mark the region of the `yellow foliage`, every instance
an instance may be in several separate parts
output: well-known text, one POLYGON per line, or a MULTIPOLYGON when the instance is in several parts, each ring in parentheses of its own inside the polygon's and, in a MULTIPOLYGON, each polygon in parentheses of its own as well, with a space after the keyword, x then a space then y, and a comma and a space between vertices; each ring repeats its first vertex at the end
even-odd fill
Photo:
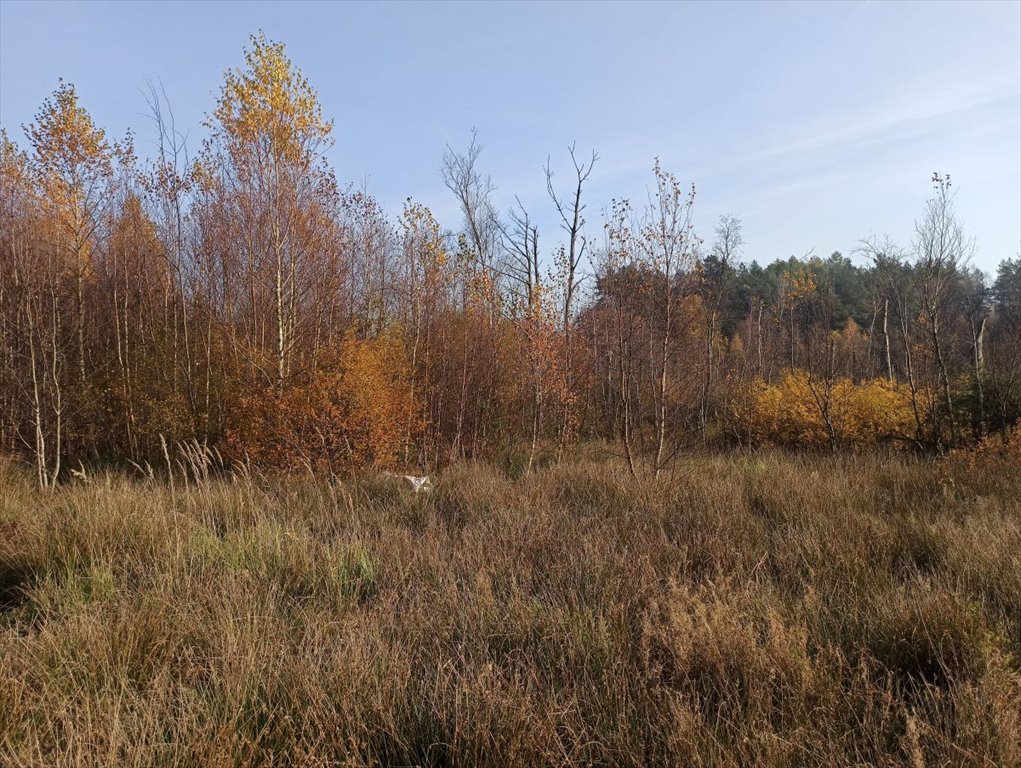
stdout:
POLYGON ((791 307, 801 299, 815 293, 816 287, 814 276, 811 270, 803 267, 792 267, 782 274, 780 280, 781 293, 787 306, 791 307))
POLYGON ((256 147, 277 161, 300 162, 306 158, 310 145, 328 138, 333 123, 324 119, 316 93, 301 73, 285 55, 283 44, 269 41, 262 35, 251 37, 252 47, 245 53, 246 71, 234 70, 226 72, 220 99, 214 115, 233 150, 256 147))
POLYGON ((826 420, 827 414, 837 441, 842 444, 867 445, 908 441, 915 430, 915 421, 909 392, 906 387, 894 385, 883 379, 857 382, 842 377, 830 383, 828 388, 824 382, 811 380, 804 370, 788 370, 776 384, 757 380, 744 393, 732 415, 734 428, 753 443, 762 444, 808 446, 827 446, 830 441, 826 420))
POLYGON ((44 186, 54 187, 54 194, 70 198, 76 183, 88 183, 92 178, 80 178, 85 174, 109 176, 112 172, 110 163, 111 151, 102 129, 95 126, 88 112, 80 105, 74 85, 62 82, 51 98, 45 100, 33 124, 28 127, 28 134, 36 153, 36 158, 44 186))
POLYGON ((70 250, 71 264, 75 273, 86 273, 91 266, 93 236, 109 193, 108 183, 112 177, 115 150, 107 141, 103 130, 95 126, 89 113, 80 105, 74 85, 62 82, 51 98, 46 99, 27 132, 34 150, 34 169, 45 210, 61 228, 70 250))

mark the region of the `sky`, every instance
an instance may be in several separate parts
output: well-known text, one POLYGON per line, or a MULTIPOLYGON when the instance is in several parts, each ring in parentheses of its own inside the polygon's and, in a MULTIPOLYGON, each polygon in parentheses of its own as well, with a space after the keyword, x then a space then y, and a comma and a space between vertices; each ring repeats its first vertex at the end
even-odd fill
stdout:
POLYGON ((695 225, 710 240, 716 220, 727 212, 743 220, 746 260, 770 261, 794 255, 852 253, 864 237, 887 234, 907 247, 937 171, 951 174, 959 215, 977 244, 973 264, 987 272, 1021 250, 1021 2, 611 3, 378 3, 0 2, 0 124, 25 147, 22 129, 62 78, 75 84, 83 104, 111 138, 133 129, 140 156, 151 151, 154 136, 144 94, 148 82, 161 81, 191 150, 198 150, 225 71, 242 65, 248 36, 259 31, 286 44, 287 53, 317 90, 326 116, 335 118, 334 145, 327 155, 339 179, 370 190, 395 217, 409 195, 429 206, 445 227, 459 227, 460 214, 439 173, 444 147, 466 148, 474 127, 485 148, 480 162, 495 184, 497 205, 506 210, 518 195, 540 225, 540 248, 548 255, 562 240, 546 191, 543 166, 549 156, 560 182, 569 182, 568 145, 600 155, 586 192, 589 234, 601 240, 602 214, 614 197, 646 201, 655 157, 684 184, 696 184, 695 225))

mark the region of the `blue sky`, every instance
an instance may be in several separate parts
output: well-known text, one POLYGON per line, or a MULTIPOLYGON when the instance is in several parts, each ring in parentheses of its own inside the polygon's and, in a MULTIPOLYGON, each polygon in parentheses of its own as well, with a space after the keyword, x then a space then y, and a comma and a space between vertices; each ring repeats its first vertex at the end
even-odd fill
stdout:
POLYGON ((689 3, 439 3, 25 3, 3 0, 0 4, 0 123, 21 142, 21 129, 62 77, 76 84, 84 104, 113 137, 133 128, 143 156, 152 142, 142 90, 148 80, 161 79, 193 150, 201 143, 203 116, 212 109, 224 70, 240 65, 248 35, 260 29, 286 44, 290 56, 318 90, 325 112, 337 120, 330 160, 340 179, 366 185, 394 215, 408 195, 430 205, 445 226, 456 227, 460 217, 438 174, 443 147, 465 147, 475 126, 486 149, 482 157, 505 209, 517 193, 541 222, 540 247, 548 253, 560 240, 545 194, 542 166, 548 154, 566 182, 566 146, 575 141, 582 154, 593 148, 601 155, 589 187, 589 227, 596 236, 611 196, 644 200, 655 155, 682 180, 697 184, 696 225, 708 237, 720 213, 743 218, 747 258, 762 261, 807 253, 850 252, 866 235, 887 233, 907 245, 937 168, 953 177, 960 215, 977 242, 975 264, 987 271, 1021 249, 1021 2, 689 3))

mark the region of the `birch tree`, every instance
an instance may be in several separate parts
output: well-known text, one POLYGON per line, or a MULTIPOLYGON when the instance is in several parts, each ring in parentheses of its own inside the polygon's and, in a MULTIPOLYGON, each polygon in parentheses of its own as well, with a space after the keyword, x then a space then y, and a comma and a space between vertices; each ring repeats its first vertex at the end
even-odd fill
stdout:
POLYGON ((331 144, 332 121, 324 119, 316 92, 285 54, 284 45, 254 35, 245 56, 245 69, 227 71, 216 108, 208 124, 213 136, 198 170, 211 194, 207 202, 222 219, 226 232, 218 255, 224 283, 235 283, 225 294, 234 305, 226 308, 228 317, 241 323, 248 349, 242 350, 252 368, 279 389, 288 375, 305 320, 302 311, 318 288, 313 267, 318 248, 329 232, 323 212, 336 189, 323 153, 331 144))

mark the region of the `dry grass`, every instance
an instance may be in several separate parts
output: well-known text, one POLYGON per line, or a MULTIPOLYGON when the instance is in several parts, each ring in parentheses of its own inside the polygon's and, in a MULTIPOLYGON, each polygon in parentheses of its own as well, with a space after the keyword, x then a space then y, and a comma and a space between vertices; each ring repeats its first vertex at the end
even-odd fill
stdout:
POLYGON ((418 765, 1009 766, 1021 763, 1021 475, 969 473, 907 456, 798 457, 761 453, 683 461, 673 480, 637 489, 617 463, 588 458, 513 480, 489 467, 457 467, 440 476, 435 493, 415 497, 385 482, 215 481, 185 488, 109 475, 41 496, 18 469, 0 467, 0 764, 16 766, 141 765, 418 765))

